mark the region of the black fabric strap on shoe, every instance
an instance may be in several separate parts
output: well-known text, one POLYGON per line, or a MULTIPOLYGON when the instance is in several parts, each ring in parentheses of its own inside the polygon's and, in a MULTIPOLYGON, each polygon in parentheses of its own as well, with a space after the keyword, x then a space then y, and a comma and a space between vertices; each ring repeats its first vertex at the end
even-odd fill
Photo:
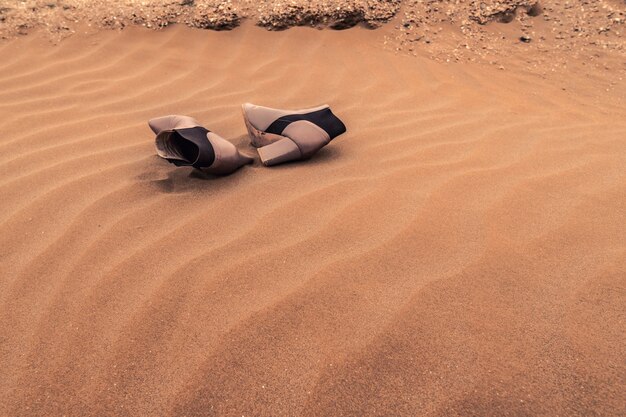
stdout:
POLYGON ((273 122, 266 130, 266 132, 278 135, 281 135, 286 127, 293 122, 301 120, 305 120, 315 124, 327 132, 331 140, 332 139, 341 134, 346 132, 346 128, 343 122, 333 114, 329 107, 324 109, 304 114, 295 114, 284 116, 282 116, 273 122))
MULTIPOLYGON (((215 159, 215 155, 213 147, 209 141, 207 135, 210 131, 203 127, 199 126, 196 127, 173 130, 183 138, 195 144, 198 148, 198 156, 195 162, 186 165, 190 165, 196 168, 205 168, 211 166, 215 159)), ((177 165, 175 161, 170 161, 177 165)))

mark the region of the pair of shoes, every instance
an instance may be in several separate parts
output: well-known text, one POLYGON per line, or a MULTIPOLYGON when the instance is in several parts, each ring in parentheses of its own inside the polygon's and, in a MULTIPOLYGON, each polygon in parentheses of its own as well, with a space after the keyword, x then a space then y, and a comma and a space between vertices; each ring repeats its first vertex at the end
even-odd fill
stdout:
MULTIPOLYGON (((346 127, 340 119, 333 114, 328 105, 302 110, 279 110, 247 103, 242 106, 244 119, 252 146, 255 146, 264 165, 271 166, 286 162, 308 159, 333 139, 346 131, 346 127)), ((187 116, 173 115, 152 119, 147 123, 156 135, 156 147, 158 155, 177 166, 191 166, 212 174, 225 175, 233 172, 242 166, 253 162, 253 158, 241 154, 233 144, 205 128, 196 120, 187 116)))

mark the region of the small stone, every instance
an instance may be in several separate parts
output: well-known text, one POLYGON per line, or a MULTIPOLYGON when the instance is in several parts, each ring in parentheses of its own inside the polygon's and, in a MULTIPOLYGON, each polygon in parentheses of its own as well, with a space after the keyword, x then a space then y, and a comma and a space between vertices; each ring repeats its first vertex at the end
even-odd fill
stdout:
POLYGON ((523 35, 518 39, 522 42, 526 43, 530 43, 532 39, 530 37, 526 35, 523 35))

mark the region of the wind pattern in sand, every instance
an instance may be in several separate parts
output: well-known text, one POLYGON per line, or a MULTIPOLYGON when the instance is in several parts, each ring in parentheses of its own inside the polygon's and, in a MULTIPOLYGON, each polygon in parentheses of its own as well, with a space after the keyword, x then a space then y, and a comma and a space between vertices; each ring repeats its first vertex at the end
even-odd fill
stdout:
POLYGON ((385 52, 376 34, 360 29, 343 32, 291 29, 287 35, 246 26, 229 33, 208 33, 177 27, 153 34, 136 29, 73 37, 52 48, 38 35, 0 45, 0 96, 0 415, 197 415, 236 416, 443 415, 618 415, 623 408, 626 241, 626 110, 610 101, 588 100, 538 77, 506 73, 486 66, 452 66, 385 52), (245 101, 291 109, 330 103, 349 130, 309 161, 265 169, 258 161, 225 178, 204 178, 156 158, 147 119, 166 114, 189 114, 251 155, 239 106, 245 101))

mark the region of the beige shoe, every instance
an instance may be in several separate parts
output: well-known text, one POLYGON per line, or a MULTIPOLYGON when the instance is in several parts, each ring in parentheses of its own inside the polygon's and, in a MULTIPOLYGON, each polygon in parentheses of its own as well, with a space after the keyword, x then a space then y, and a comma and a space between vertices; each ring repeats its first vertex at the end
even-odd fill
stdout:
POLYGON ((257 147, 262 161, 267 167, 290 161, 301 160, 309 158, 336 137, 346 132, 346 128, 342 121, 333 114, 328 105, 302 110, 283 110, 268 108, 247 103, 242 105, 244 119, 252 144, 257 147))
POLYGON ((235 146, 218 135, 201 126, 198 121, 188 116, 171 115, 152 119, 147 123, 156 135, 155 142, 158 155, 177 166, 191 166, 212 174, 223 175, 232 173, 242 166, 252 162, 253 158, 240 154, 235 146))

